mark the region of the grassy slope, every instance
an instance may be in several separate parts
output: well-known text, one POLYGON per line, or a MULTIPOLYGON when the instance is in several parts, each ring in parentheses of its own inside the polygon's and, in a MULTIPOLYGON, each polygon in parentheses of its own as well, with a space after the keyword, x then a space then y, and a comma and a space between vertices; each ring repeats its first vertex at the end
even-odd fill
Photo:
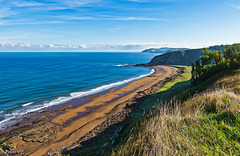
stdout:
MULTIPOLYGON (((122 145, 111 155, 240 155, 240 95, 240 71, 237 71, 229 73, 221 73, 211 78, 207 81, 182 93, 177 99, 164 104, 160 104, 156 106, 139 121, 133 126, 130 134, 122 143, 122 145), (201 93, 194 94, 199 91, 201 93)), ((147 100, 146 103, 153 103, 157 101, 164 100, 171 96, 165 93, 174 93, 184 89, 186 85, 185 82, 179 82, 170 88, 175 83, 169 83, 157 93, 147 100)))
POLYGON ((146 101, 145 99, 143 106, 147 111, 153 107, 151 106, 153 106, 160 102, 163 102, 170 99, 172 97, 173 97, 186 90, 189 88, 190 88, 191 68, 190 66, 176 66, 179 67, 184 67, 184 73, 179 76, 172 81, 167 83, 154 94, 150 96, 146 101))

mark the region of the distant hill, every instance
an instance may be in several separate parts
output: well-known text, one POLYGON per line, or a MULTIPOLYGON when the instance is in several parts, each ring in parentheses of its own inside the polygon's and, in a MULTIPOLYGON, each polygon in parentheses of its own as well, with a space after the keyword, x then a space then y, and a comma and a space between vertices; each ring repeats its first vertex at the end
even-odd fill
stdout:
POLYGON ((174 48, 165 47, 161 48, 154 48, 143 50, 142 53, 165 53, 174 51, 187 50, 189 49, 187 48, 174 48))
MULTIPOLYGON (((153 65, 192 65, 190 64, 196 61, 194 60, 200 59, 198 58, 204 54, 204 48, 200 48, 202 49, 195 49, 181 50, 170 52, 160 55, 154 57, 154 58, 147 64, 152 66, 153 65)), ((224 49, 223 48, 226 46, 224 45, 220 45, 215 46, 212 46, 208 48, 211 51, 224 49)))

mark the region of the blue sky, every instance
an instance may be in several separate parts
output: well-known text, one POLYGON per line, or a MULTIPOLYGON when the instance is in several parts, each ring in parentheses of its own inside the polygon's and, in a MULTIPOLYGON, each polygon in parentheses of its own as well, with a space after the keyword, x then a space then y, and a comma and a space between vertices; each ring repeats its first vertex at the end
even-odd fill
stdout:
POLYGON ((146 48, 155 47, 163 47, 167 46, 174 47, 188 47, 193 48, 218 44, 225 44, 240 43, 240 0, 0 0, 0 51, 140 51, 146 48))

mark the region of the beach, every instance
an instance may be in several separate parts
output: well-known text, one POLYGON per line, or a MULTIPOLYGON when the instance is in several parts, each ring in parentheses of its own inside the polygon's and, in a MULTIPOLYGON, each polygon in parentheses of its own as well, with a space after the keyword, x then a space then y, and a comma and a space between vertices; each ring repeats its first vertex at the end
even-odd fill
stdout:
MULTIPOLYGON (((2 140, 9 138, 4 142, 8 146, 13 145, 9 150, 17 155, 45 155, 48 153, 58 153, 64 149, 71 147, 78 146, 76 143, 77 142, 95 128, 105 122, 110 120, 108 119, 114 116, 118 115, 118 119, 113 122, 107 122, 108 126, 117 122, 120 122, 126 118, 127 114, 124 110, 129 106, 136 103, 136 99, 150 95, 156 91, 165 82, 171 80, 171 77, 178 75, 182 70, 178 68, 169 66, 151 66, 156 71, 151 75, 131 82, 124 86, 114 88, 100 94, 97 94, 80 99, 76 101, 70 101, 59 107, 54 109, 54 107, 36 116, 31 117, 31 119, 24 119, 27 121, 35 121, 29 126, 22 126, 4 134, 2 134, 2 140)), ((94 135, 92 133, 92 138, 98 134, 96 130, 94 135)), ((104 127, 100 130, 103 131, 104 127)))

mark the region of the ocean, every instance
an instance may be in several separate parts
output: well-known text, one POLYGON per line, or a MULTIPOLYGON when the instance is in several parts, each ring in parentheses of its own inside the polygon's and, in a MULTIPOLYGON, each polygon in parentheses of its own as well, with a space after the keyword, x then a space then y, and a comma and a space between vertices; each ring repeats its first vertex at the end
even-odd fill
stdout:
POLYGON ((1 52, 0 55, 0 131, 9 125, 22 118, 27 114, 34 111, 40 111, 47 107, 60 104, 74 98, 79 98, 104 91, 112 88, 126 84, 132 81, 149 75, 153 72, 151 68, 143 67, 121 67, 122 64, 148 63, 156 54, 144 53, 117 53, 97 52, 99 53, 56 52, 48 53, 44 52, 40 53, 36 52, 31 53, 27 52, 7 53, 1 52))

